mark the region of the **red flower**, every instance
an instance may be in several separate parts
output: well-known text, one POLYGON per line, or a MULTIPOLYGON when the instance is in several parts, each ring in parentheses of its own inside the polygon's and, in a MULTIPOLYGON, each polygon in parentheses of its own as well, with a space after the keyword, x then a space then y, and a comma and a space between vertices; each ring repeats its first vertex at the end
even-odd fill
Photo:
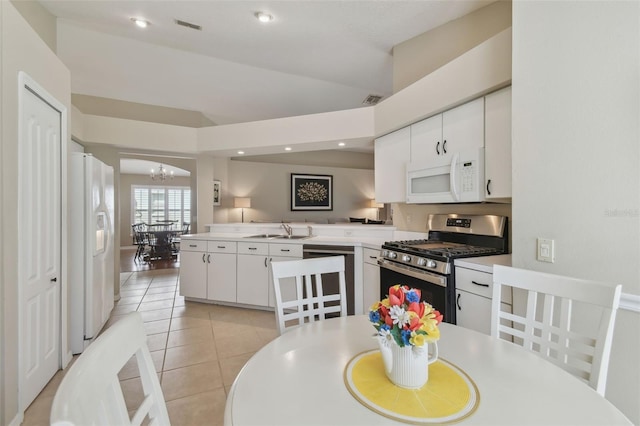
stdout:
POLYGON ((391 306, 398 306, 403 304, 405 299, 404 289, 400 286, 394 286, 389 289, 389 301, 391 306))
POLYGON ((443 319, 443 316, 439 311, 435 310, 433 312, 435 316, 435 320, 437 321, 437 324, 441 323, 443 319))
POLYGON ((425 309, 425 307, 424 303, 413 302, 411 303, 410 303, 407 309, 409 311, 415 312, 417 315, 419 319, 423 317, 425 309))
POLYGON ((406 327, 408 329, 412 331, 414 331, 420 328, 422 324, 419 317, 412 316, 409 323, 406 327))

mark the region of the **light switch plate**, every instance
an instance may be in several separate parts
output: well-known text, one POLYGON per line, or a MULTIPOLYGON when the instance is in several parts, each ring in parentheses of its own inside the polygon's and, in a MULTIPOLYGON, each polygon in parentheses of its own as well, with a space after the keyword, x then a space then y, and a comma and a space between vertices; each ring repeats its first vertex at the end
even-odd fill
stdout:
POLYGON ((554 240, 550 239, 542 238, 537 238, 537 260, 543 262, 547 262, 552 263, 555 261, 554 244, 554 240))

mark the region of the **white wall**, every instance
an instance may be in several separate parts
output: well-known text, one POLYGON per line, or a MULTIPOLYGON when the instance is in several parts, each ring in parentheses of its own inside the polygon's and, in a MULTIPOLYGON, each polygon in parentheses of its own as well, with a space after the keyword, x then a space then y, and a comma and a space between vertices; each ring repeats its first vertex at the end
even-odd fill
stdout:
POLYGON ((1 229, 2 263, 0 281, 3 329, 1 335, 2 364, 0 368, 3 372, 3 380, 0 384, 0 393, 3 398, 0 408, 0 424, 7 424, 19 418, 20 412, 18 397, 18 279, 17 273, 19 237, 17 227, 18 177, 18 71, 25 71, 41 86, 66 107, 70 112, 70 76, 69 72, 50 49, 31 28, 9 1, 0 1, 0 25, 2 97, 0 132, 2 157, 0 170, 2 174, 1 229))
MULTIPOLYGON (((640 2, 610 1, 562 2, 515 1, 513 5, 513 258, 515 266, 567 275, 621 283, 625 293, 640 294, 640 155, 639 150, 640 2), (536 237, 553 238, 556 245, 556 263, 538 263, 535 259, 536 237)), ((617 319, 606 396, 637 425, 640 421, 640 313, 621 310, 617 319)))
POLYGON ((263 163, 240 161, 230 161, 228 165, 228 182, 222 182, 223 190, 220 210, 227 209, 229 222, 241 222, 241 210, 233 207, 233 197, 250 197, 252 207, 244 210, 244 221, 312 221, 325 224, 327 220, 347 219, 351 217, 365 217, 375 220, 376 210, 369 207, 369 202, 374 196, 373 170, 335 168, 263 163), (291 173, 333 175, 333 211, 290 211, 290 177, 291 173))

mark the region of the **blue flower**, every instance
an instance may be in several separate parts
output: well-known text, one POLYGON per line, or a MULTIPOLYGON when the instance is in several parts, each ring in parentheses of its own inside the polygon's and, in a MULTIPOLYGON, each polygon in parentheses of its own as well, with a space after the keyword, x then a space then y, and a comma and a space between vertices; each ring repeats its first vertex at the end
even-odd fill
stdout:
POLYGON ((401 333, 403 344, 407 346, 410 345, 411 331, 409 330, 402 330, 401 333))
POLYGON ((419 302, 420 300, 420 298, 414 290, 412 289, 406 293, 406 301, 409 303, 415 302, 419 302))
POLYGON ((390 326, 385 323, 380 326, 380 330, 388 331, 390 330, 390 326))
POLYGON ((380 316, 379 312, 375 311, 370 311, 369 314, 369 319, 372 323, 376 323, 379 322, 380 318, 380 316))

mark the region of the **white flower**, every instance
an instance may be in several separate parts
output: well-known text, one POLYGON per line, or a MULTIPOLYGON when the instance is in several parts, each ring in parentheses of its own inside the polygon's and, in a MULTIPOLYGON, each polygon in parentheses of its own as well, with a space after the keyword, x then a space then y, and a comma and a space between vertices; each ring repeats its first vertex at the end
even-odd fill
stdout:
POLYGON ((404 308, 400 306, 395 305, 390 308, 390 316, 393 320, 393 324, 398 324, 400 328, 406 324, 408 324, 410 320, 410 316, 408 312, 404 308))

